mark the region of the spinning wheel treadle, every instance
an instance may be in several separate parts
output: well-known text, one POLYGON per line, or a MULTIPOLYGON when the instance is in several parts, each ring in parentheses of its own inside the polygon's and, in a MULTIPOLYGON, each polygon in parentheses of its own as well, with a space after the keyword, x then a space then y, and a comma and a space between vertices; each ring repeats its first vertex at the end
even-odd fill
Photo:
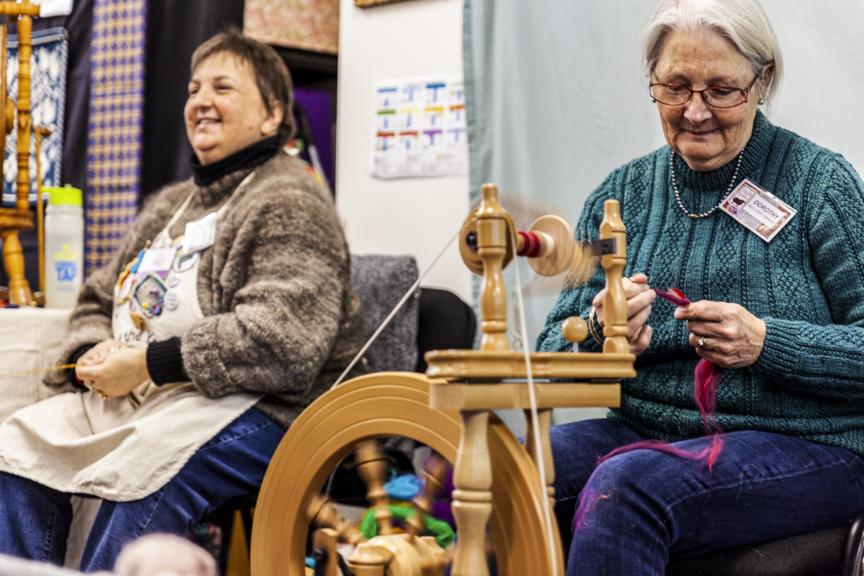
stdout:
MULTIPOLYGON (((361 441, 378 436, 403 436, 427 445, 451 462, 455 460, 461 429, 458 415, 429 408, 429 380, 423 375, 411 373, 380 373, 354 379, 323 395, 294 422, 273 457, 259 495, 252 536, 251 569, 253 575, 304 576, 303 562, 309 529, 308 505, 322 490, 330 473, 361 441)), ((554 557, 547 548, 542 516, 542 495, 536 470, 528 455, 505 425, 493 417, 490 427, 489 442, 495 477, 492 499, 491 543, 501 575, 550 574, 549 558, 554 557)), ((387 574, 423 574, 427 572, 394 572, 387 574)))

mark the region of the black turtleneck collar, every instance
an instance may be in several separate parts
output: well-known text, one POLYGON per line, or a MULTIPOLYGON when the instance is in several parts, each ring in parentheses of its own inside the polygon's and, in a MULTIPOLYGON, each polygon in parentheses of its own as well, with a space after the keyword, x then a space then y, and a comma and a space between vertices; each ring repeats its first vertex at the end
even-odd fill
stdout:
POLYGON ((194 181, 197 186, 204 187, 232 172, 242 169, 252 169, 266 162, 278 152, 281 146, 281 136, 275 135, 258 141, 222 159, 202 166, 194 153, 191 162, 194 181))

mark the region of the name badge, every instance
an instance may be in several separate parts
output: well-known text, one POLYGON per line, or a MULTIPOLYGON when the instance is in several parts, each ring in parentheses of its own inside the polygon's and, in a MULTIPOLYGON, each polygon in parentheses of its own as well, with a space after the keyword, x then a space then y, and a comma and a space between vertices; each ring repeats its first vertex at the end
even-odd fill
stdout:
POLYGON ((137 273, 147 274, 163 272, 170 270, 176 251, 176 247, 171 247, 167 248, 152 248, 145 251, 137 269, 137 273))
POLYGON ((766 242, 770 242, 789 221, 796 215, 797 211, 774 195, 760 187, 748 179, 744 179, 721 203, 720 209, 766 242))
POLYGON ((213 245, 215 239, 218 216, 216 211, 198 220, 187 223, 185 229, 184 235, 182 243, 183 252, 187 254, 205 249, 213 245))

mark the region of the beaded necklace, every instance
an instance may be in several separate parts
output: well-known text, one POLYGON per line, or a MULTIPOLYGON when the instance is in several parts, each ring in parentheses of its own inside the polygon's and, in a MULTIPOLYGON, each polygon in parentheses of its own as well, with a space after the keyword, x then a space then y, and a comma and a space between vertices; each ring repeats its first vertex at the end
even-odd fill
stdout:
POLYGON ((706 212, 700 213, 692 213, 684 206, 677 183, 676 179, 674 162, 675 154, 674 150, 670 150, 669 161, 672 186, 677 204, 682 211, 690 218, 697 219, 704 218, 715 212, 720 206, 722 202, 732 190, 737 178, 742 161, 744 149, 738 155, 736 166, 730 182, 725 193, 718 204, 706 212))

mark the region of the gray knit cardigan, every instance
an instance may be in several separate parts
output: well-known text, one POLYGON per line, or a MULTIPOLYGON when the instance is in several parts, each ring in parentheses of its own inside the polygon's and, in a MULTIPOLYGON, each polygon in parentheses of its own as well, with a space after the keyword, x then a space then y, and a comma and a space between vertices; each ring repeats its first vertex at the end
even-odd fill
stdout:
MULTIPOLYGON (((187 375, 204 396, 215 398, 242 391, 265 393, 257 408, 286 427, 306 406, 332 384, 363 343, 360 305, 351 288, 349 251, 331 199, 320 190, 301 161, 280 153, 256 169, 252 181, 238 190, 249 169, 234 171, 205 187, 197 188, 191 179, 162 189, 142 210, 122 244, 107 265, 87 278, 70 319, 68 337, 59 362, 64 363, 80 348, 112 337, 113 287, 122 268, 159 233, 190 193, 195 193, 187 209, 169 231, 172 237, 182 234, 187 222, 197 220, 231 200, 220 220, 214 246, 202 254, 198 278, 198 296, 204 317, 181 338, 181 354, 187 375)), ((49 386, 71 388, 65 376, 56 373, 45 378, 49 386)))

